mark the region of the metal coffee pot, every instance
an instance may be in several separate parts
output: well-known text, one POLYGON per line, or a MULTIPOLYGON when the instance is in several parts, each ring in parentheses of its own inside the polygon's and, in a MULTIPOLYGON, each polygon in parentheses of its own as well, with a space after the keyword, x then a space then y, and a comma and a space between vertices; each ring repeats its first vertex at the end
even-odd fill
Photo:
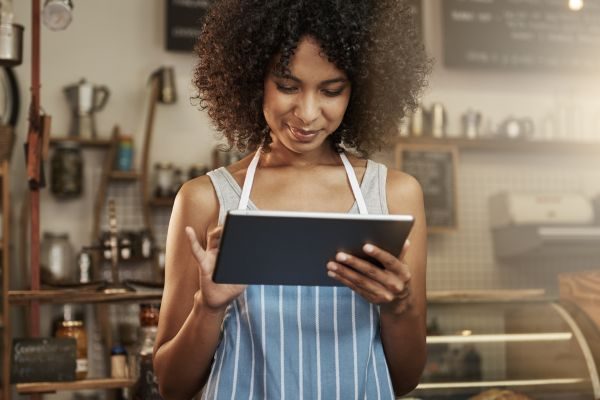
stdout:
POLYGON ((72 118, 68 136, 77 136, 87 138, 96 138, 97 136, 95 121, 95 113, 103 109, 109 97, 110 93, 109 89, 105 86, 101 85, 94 85, 88 82, 82 78, 78 83, 68 86, 63 89, 71 110, 72 118))

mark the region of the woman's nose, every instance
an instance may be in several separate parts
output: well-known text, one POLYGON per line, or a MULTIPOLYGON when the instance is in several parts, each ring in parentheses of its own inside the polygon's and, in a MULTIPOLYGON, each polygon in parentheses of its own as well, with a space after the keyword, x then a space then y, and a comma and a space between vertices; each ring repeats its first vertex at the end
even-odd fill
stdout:
POLYGON ((294 115, 302 121, 305 127, 310 127, 309 125, 319 117, 321 111, 320 106, 316 97, 313 94, 307 93, 301 96, 300 96, 294 108, 294 115))

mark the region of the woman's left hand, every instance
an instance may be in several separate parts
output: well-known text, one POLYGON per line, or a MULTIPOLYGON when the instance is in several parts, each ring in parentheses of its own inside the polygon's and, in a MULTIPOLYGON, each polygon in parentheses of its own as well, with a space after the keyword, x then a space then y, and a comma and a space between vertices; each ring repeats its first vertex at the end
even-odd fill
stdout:
POLYGON ((410 243, 407 239, 400 255, 395 256, 371 244, 366 244, 363 248, 366 254, 380 262, 384 268, 379 267, 366 260, 341 252, 336 254, 336 261, 330 261, 327 265, 328 275, 342 283, 353 290, 371 303, 381 305, 381 312, 388 312, 398 315, 403 313, 410 307, 411 299, 410 281, 411 277, 409 268, 404 259, 410 243))

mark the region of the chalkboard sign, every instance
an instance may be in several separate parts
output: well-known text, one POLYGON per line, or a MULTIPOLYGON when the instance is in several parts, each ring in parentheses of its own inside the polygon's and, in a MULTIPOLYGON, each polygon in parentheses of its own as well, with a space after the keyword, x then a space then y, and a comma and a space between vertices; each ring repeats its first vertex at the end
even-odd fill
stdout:
POLYGON ((457 229, 456 175, 457 149, 453 146, 410 145, 400 144, 396 148, 396 164, 399 169, 415 177, 420 184, 423 191, 428 231, 433 232, 440 232, 453 230, 457 229))
POLYGON ((166 46, 167 50, 183 51, 192 51, 201 31, 204 16, 212 4, 213 0, 166 0, 166 46))
POLYGON ((566 0, 546 0, 528 1, 506 0, 443 0, 442 4, 445 65, 449 67, 495 69, 522 71, 564 71, 597 73, 600 67, 600 1, 585 1, 582 9, 578 11, 570 10, 566 0))
POLYGON ((71 338, 17 338, 13 339, 12 350, 11 383, 73 381, 76 377, 76 340, 71 338))

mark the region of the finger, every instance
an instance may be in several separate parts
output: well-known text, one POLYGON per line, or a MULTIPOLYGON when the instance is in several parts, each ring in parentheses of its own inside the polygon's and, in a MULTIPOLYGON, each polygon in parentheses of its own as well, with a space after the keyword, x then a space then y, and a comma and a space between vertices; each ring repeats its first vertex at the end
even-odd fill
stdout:
POLYGON ((207 250, 216 249, 219 247, 221 238, 222 237, 223 227, 219 226, 214 229, 210 231, 207 237, 207 250))
MULTIPOLYGON (((363 248, 366 254, 376 259, 382 263, 385 269, 393 273, 397 276, 399 276, 402 281, 407 281, 411 279, 411 275, 408 266, 404 262, 402 257, 397 258, 394 255, 371 244, 366 244, 363 248)), ((402 253, 408 248, 405 242, 402 253)))
POLYGON ((329 262, 327 266, 329 271, 328 274, 333 277, 337 276, 344 280, 342 283, 356 291, 361 293, 362 297, 367 297, 376 302, 380 302, 391 301, 394 297, 392 293, 388 290, 380 283, 358 272, 347 266, 334 262, 329 262))
POLYGON ((364 275, 376 281, 380 282, 384 282, 387 278, 387 272, 383 269, 378 267, 367 261, 362 259, 343 252, 336 253, 336 261, 350 266, 364 275))
POLYGON ((206 257, 206 253, 200 244, 194 230, 190 226, 185 227, 185 231, 191 246, 192 253, 202 268, 204 272, 203 262, 206 257))

